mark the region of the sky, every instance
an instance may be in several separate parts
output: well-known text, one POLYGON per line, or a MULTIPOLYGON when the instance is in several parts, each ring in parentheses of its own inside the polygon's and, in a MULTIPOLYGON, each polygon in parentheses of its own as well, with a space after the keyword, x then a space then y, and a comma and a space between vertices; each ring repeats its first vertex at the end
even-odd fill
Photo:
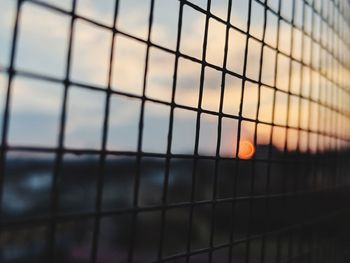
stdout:
MULTIPOLYGON (((305 4, 304 36, 299 28, 303 25, 303 6, 301 0, 295 0, 294 30, 288 22, 292 21, 292 0, 282 0, 279 39, 277 43, 278 18, 275 13, 278 9, 278 0, 268 1, 266 32, 263 39, 264 7, 260 2, 252 0, 250 34, 255 37, 248 40, 246 77, 254 81, 246 81, 242 90, 242 79, 226 73, 222 112, 231 116, 238 116, 241 99, 243 95, 242 117, 279 125, 277 127, 242 120, 241 133, 242 138, 253 142, 256 129, 258 144, 267 144, 273 130, 272 143, 282 151, 287 141, 287 149, 293 151, 298 147, 302 151, 320 151, 336 147, 348 147, 350 124, 348 118, 330 110, 330 108, 350 115, 349 62, 349 45, 332 32, 319 15, 312 15, 312 8, 305 4), (334 55, 347 64, 342 65, 310 38, 310 34, 325 47, 334 50, 334 55), (259 80, 261 49, 263 54, 261 82, 265 84, 260 86, 254 82, 259 80), (337 140, 324 136, 316 136, 316 131, 345 139, 337 140), (275 100, 275 115, 272 114, 274 92, 271 87, 276 87, 275 100), (315 131, 309 134, 295 129, 299 127, 315 131), (319 107, 317 101, 327 107, 319 107), (289 55, 295 59, 291 63, 289 55), (260 107, 257 115, 258 99, 260 107), (275 52, 277 47, 282 53, 275 52), (348 90, 341 89, 336 83, 348 90), (295 128, 286 130, 286 126, 295 128)), ((70 78, 73 82, 97 87, 96 91, 75 86, 69 86, 64 147, 78 149, 100 149, 109 65, 112 37, 112 31, 77 18, 74 25, 70 78)), ((65 76, 70 20, 69 15, 54 11, 30 2, 25 2, 21 10, 18 39, 14 67, 20 71, 29 72, 62 80, 65 76)), ((19 76, 14 77, 10 113, 8 143, 14 146, 35 146, 56 147, 58 142, 59 121, 64 89, 63 84, 19 76)), ((201 64, 185 57, 189 56, 199 61, 202 57, 205 22, 205 15, 186 4, 183 11, 180 50, 183 55, 178 61, 175 103, 188 108, 175 108, 171 152, 178 154, 193 154, 196 132, 196 123, 200 84, 201 64)), ((222 72, 213 67, 223 68, 226 25, 211 17, 209 21, 206 60, 211 65, 204 68, 203 96, 200 107, 215 114, 202 113, 200 117, 199 154, 212 156, 216 154, 218 118, 215 113, 219 112, 222 72)), ((115 37, 111 79, 111 89, 135 96, 142 96, 143 81, 147 44, 117 33, 115 37)), ((113 94, 111 98, 108 128, 107 149, 118 151, 137 151, 138 129, 142 99, 113 94)), ((173 53, 150 47, 145 97, 171 103, 175 57, 173 53)), ((145 101, 142 152, 166 153, 170 111, 169 105, 145 101)), ((234 26, 229 32, 227 59, 227 69, 242 76, 247 36, 241 32, 247 32, 248 1, 233 0, 230 23, 234 26)), ((179 7, 179 0, 155 0, 151 42, 172 51, 176 50, 179 7)), ((147 40, 150 0, 121 0, 116 26, 121 32, 142 40, 147 40)), ((15 14, 15 0, 0 0, 0 68, 5 69, 9 66, 12 32, 15 14)), ((91 0, 77 0, 77 14, 109 27, 113 25, 114 0, 95 1, 91 0)), ((235 156, 238 122, 235 118, 223 117, 220 156, 235 156)), ((210 12, 222 20, 227 20, 227 0, 214 0, 210 12)), ((322 9, 321 1, 316 1, 315 9, 330 21, 335 19, 334 7, 331 1, 328 7, 322 9)), ((67 11, 71 10, 71 0, 40 0, 67 11)), ((3 106, 8 77, 3 69, 0 73, 1 110, 3 106)), ((349 28, 338 14, 338 25, 344 36, 349 36, 349 28)), ((206 10, 206 0, 190 0, 194 4, 206 10)))

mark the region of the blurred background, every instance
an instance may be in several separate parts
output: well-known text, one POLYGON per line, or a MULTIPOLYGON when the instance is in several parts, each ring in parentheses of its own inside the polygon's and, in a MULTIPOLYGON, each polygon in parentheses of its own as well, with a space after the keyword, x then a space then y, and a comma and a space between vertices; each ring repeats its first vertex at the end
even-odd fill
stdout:
POLYGON ((342 0, 80 0, 0 0, 0 125, 1 129, 0 168, 0 262, 260 262, 348 262, 349 239, 350 103, 350 2, 342 0))

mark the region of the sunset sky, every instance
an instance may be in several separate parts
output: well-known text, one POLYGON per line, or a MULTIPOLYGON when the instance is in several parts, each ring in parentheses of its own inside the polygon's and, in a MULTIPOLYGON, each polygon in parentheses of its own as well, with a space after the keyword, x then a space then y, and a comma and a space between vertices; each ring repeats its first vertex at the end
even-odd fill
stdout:
MULTIPOLYGON (((307 5, 303 6, 301 1, 282 0, 279 38, 277 42, 278 18, 276 14, 278 1, 268 1, 266 32, 263 39, 264 7, 259 1, 252 0, 250 34, 255 38, 249 38, 246 48, 246 35, 240 31, 247 31, 248 1, 233 0, 230 24, 234 26, 229 32, 227 59, 227 70, 233 74, 225 74, 225 82, 222 112, 228 115, 222 119, 222 134, 220 152, 221 156, 235 156, 238 121, 234 116, 239 116, 241 96, 243 96, 242 116, 253 121, 242 121, 241 138, 252 142, 257 129, 257 144, 267 144, 273 129, 272 144, 283 150, 286 141, 288 150, 296 150, 298 141, 300 150, 318 151, 335 147, 348 147, 350 136, 349 39, 337 40, 346 34, 335 35, 326 22, 307 5), (248 48, 246 75, 248 79, 242 90, 242 79, 235 74, 243 75, 245 49, 248 48), (292 3, 296 2, 294 18, 295 29, 291 27, 292 3), (330 134, 343 140, 319 135, 317 139, 316 132, 330 134), (299 132, 297 128, 310 129, 315 133, 299 132), (300 30, 303 23, 303 7, 305 12, 304 25, 305 34, 300 30), (262 74, 261 81, 264 85, 258 86, 260 66, 262 74), (271 114, 275 95, 275 115, 271 114), (254 120, 263 121, 256 128, 254 120), (260 64, 261 51, 264 61, 260 64), (257 113, 258 100, 261 105, 257 113), (278 125, 272 128, 271 123, 278 125)), ((32 3, 24 3, 21 10, 16 56, 14 65, 17 70, 51 77, 60 81, 49 82, 17 75, 14 80, 10 112, 9 145, 57 147, 59 123, 63 92, 62 81, 65 75, 70 16, 32 3)), ((75 86, 69 86, 66 129, 64 145, 68 148, 100 149, 109 65, 112 36, 112 31, 77 18, 74 25, 70 78, 72 82, 97 87, 93 90, 75 86)), ((108 150, 125 151, 136 151, 142 92, 145 64, 147 36, 150 0, 121 0, 116 28, 131 37, 120 34, 116 35, 112 67, 111 86, 113 90, 134 96, 111 95, 109 126, 107 145, 108 150)), ((142 150, 146 152, 166 153, 170 108, 173 80, 178 23, 179 0, 155 0, 154 18, 152 27, 151 42, 166 49, 150 47, 145 97, 165 102, 161 103, 146 101, 145 106, 142 150)), ((193 153, 194 148, 200 81, 202 53, 206 15, 185 4, 183 11, 180 52, 185 55, 180 57, 178 63, 175 102, 187 108, 175 108, 171 153, 193 153)), ((226 25, 210 17, 208 31, 206 62, 201 108, 208 111, 200 115, 199 154, 212 155, 216 154, 218 116, 214 114, 219 112, 222 75, 215 67, 223 68, 226 25)), ((7 75, 4 71, 9 65, 16 0, 0 0, 0 73, 1 109, 3 109, 4 96, 7 85, 7 75)), ((77 14, 109 27, 113 26, 114 0, 95 1, 89 0, 77 0, 77 14)), ((220 19, 227 20, 227 0, 212 0, 211 13, 220 19)), ((344 19, 334 9, 333 2, 329 1, 328 14, 322 11, 321 1, 317 1, 316 10, 331 21, 344 19)), ((40 0, 67 11, 71 9, 71 0, 40 0)), ((190 0, 195 4, 206 10, 206 0, 190 0)), ((344 28, 338 23, 340 31, 349 32, 349 26, 344 28)))

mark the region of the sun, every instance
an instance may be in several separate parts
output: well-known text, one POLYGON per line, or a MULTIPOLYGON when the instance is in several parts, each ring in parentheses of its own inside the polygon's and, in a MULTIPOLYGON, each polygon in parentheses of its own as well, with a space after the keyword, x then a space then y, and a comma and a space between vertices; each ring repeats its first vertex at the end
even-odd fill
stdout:
POLYGON ((238 157, 241 159, 247 160, 252 158, 253 157, 255 152, 255 148, 253 144, 250 141, 246 140, 241 140, 239 144, 239 148, 238 157))

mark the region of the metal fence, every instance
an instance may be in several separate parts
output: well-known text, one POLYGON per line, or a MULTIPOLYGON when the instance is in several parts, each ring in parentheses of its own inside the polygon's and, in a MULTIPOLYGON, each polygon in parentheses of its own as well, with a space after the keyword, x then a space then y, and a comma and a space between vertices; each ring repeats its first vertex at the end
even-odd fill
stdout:
POLYGON ((1 142, 1 188, 0 262, 315 262, 349 262, 349 223, 350 63, 350 2, 343 0, 161 0, 133 1, 125 0, 97 1, 1 0, 0 5, 1 22, 0 85, 3 103, 1 142))

